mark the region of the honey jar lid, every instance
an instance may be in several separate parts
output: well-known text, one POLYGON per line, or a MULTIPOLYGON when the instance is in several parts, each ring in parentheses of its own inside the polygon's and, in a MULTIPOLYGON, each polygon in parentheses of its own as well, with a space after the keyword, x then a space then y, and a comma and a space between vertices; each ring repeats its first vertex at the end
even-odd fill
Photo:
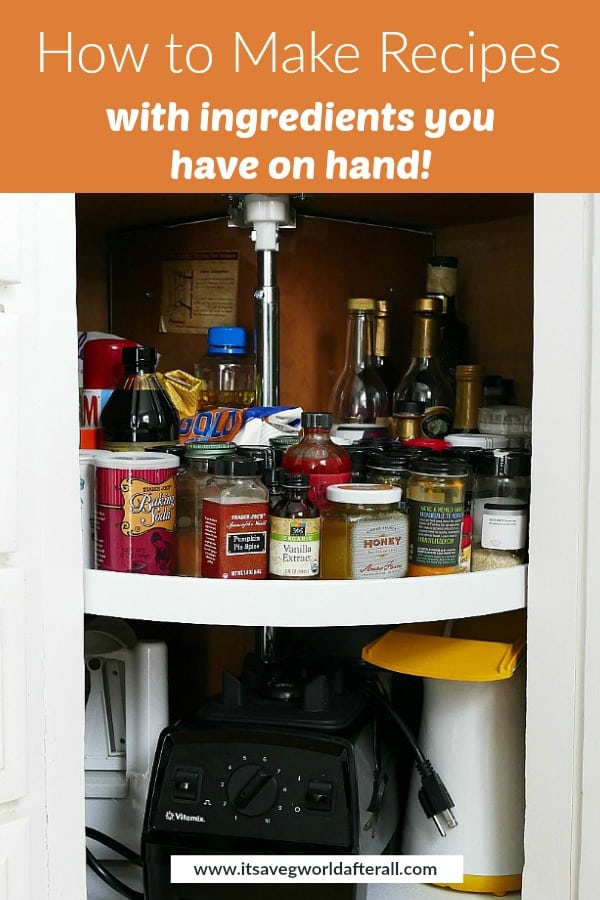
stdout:
POLYGON ((326 493, 327 499, 333 502, 358 505, 381 505, 399 503, 402 493, 399 487, 383 484, 368 483, 366 484, 356 483, 328 485, 326 493))

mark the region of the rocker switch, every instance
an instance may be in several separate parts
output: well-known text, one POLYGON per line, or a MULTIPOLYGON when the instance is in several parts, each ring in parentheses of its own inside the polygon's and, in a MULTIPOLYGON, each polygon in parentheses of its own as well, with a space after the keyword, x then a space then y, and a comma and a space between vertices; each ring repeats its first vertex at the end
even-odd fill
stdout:
POLYGON ((179 768, 175 770, 172 786, 172 799, 182 801, 194 802, 198 800, 201 780, 201 773, 197 770, 183 769, 179 768))
POLYGON ((306 809, 324 812, 331 812, 333 803, 333 783, 314 779, 309 781, 306 793, 306 809))

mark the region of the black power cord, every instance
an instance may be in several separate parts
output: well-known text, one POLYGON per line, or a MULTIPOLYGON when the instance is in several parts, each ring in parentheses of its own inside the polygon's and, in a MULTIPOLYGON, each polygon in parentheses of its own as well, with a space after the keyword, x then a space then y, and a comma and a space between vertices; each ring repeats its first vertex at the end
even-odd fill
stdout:
POLYGON ((403 719, 390 702, 379 679, 375 678, 369 678, 363 682, 363 686, 368 694, 381 704, 386 712, 399 728, 412 751, 421 780, 421 786, 418 792, 418 798, 427 817, 433 820, 441 836, 446 836, 442 821, 448 829, 455 828, 458 823, 452 811, 454 802, 443 782, 430 761, 423 752, 411 730, 403 719))
MULTIPOLYGON (((127 885, 114 875, 90 850, 86 847, 86 863, 97 876, 116 892, 132 900, 144 900, 144 894, 127 885)), ((142 863, 141 856, 120 842, 93 828, 86 827, 85 832, 87 838, 94 840, 112 850, 134 865, 141 867, 142 863)))

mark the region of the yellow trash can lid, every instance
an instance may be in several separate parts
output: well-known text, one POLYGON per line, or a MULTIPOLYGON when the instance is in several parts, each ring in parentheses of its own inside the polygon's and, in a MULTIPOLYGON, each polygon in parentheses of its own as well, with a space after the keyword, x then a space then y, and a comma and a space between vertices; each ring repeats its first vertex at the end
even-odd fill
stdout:
POLYGON ((511 678, 524 654, 526 645, 526 616, 524 609, 509 612, 452 621, 441 621, 400 626, 388 632, 363 648, 362 659, 381 668, 404 674, 444 680, 475 682, 494 681, 511 678))

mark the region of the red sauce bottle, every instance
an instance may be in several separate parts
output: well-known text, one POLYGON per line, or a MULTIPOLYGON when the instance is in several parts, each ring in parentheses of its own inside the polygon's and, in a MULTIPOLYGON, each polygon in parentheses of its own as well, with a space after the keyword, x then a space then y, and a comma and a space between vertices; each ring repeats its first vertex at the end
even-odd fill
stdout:
POLYGON ((350 483, 352 479, 352 469, 351 458, 342 447, 335 444, 329 437, 332 423, 332 414, 323 412, 303 412, 301 418, 303 437, 300 442, 286 451, 282 460, 282 467, 291 473, 309 474, 310 484, 308 498, 321 510, 327 505, 326 489, 329 484, 350 483))

